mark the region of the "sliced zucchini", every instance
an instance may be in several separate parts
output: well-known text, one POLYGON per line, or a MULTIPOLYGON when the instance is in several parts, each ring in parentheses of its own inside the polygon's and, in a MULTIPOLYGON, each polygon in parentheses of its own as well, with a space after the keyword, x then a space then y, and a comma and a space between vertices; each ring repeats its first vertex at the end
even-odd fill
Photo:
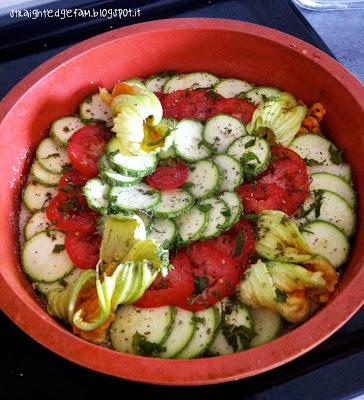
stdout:
POLYGON ((121 142, 118 138, 114 138, 109 141, 107 148, 107 154, 108 160, 112 169, 126 176, 138 177, 142 177, 150 174, 156 169, 157 163, 157 158, 155 154, 147 153, 138 155, 134 155, 130 153, 126 154, 121 142))
POLYGON ((127 176, 123 175, 115 171, 111 168, 106 155, 101 158, 100 165, 100 174, 102 178, 106 182, 111 185, 120 186, 127 186, 141 182, 141 177, 127 176))
POLYGON ((176 307, 175 309, 176 311, 174 323, 172 330, 168 338, 163 344, 164 349, 159 355, 159 357, 164 358, 175 358, 179 353, 183 351, 191 339, 194 333, 196 324, 193 312, 176 307))
POLYGON ((189 89, 200 89, 213 88, 220 80, 216 76, 206 72, 192 72, 194 73, 183 74, 179 74, 171 78, 166 81, 163 87, 163 93, 171 93, 178 90, 189 89))
POLYGON ((73 133, 85 125, 79 117, 75 116, 67 116, 58 119, 54 121, 50 129, 50 136, 61 146, 66 146, 73 133))
POLYGON ((88 180, 86 184, 83 189, 83 192, 86 198, 89 207, 103 214, 107 213, 109 206, 109 198, 110 186, 106 183, 105 183, 99 178, 94 178, 89 180, 88 180))
POLYGON ((63 232, 56 230, 50 230, 37 233, 29 240, 25 242, 22 252, 22 266, 24 271, 29 278, 36 282, 54 282, 66 276, 74 268, 73 264, 66 251, 64 245, 65 235, 63 232))
POLYGON ((228 148, 227 154, 233 157, 241 162, 243 166, 245 176, 249 178, 257 175, 266 170, 268 166, 271 156, 270 146, 266 140, 260 137, 251 135, 247 135, 235 140, 228 148))
POLYGON ((215 152, 220 153, 224 153, 228 148, 233 141, 245 135, 246 131, 244 126, 240 120, 229 115, 220 114, 207 119, 204 130, 203 135, 205 142, 209 144, 213 148, 215 152))
POLYGON ((195 358, 203 354, 208 348, 212 342, 219 324, 219 318, 217 309, 214 307, 210 307, 210 308, 196 312, 195 315, 195 321, 196 325, 195 330, 190 340, 186 346, 181 352, 176 355, 176 358, 181 359, 188 359, 195 358))
POLYGON ((56 188, 47 187, 37 182, 29 182, 25 188, 23 194, 23 198, 24 204, 28 209, 29 211, 33 212, 41 210, 45 208, 49 202, 58 192, 56 188))
POLYGON ((113 117, 112 118, 111 108, 103 102, 98 92, 97 93, 86 97, 80 105, 79 110, 79 114, 82 120, 87 121, 102 121, 108 124, 112 123, 113 117))
POLYGON ((36 282, 35 285, 36 289, 41 293, 46 296, 53 290, 56 289, 62 289, 76 281, 82 272, 82 270, 78 268, 74 268, 72 271, 60 280, 50 283, 42 283, 36 282))
POLYGON ((164 84, 172 77, 176 75, 176 71, 169 71, 167 70, 151 76, 146 79, 144 83, 147 89, 153 92, 162 92, 164 84))
POLYGON ((148 238, 153 240, 157 243, 161 245, 166 248, 170 247, 171 244, 173 244, 177 236, 177 228, 175 223, 172 219, 158 218, 153 218, 150 229, 148 234, 148 238))
POLYGON ((319 190, 328 190, 333 192, 339 195, 345 199, 351 207, 354 207, 356 202, 356 195, 353 189, 344 179, 332 174, 328 173, 316 173, 311 175, 310 191, 319 190))
POLYGON ((176 154, 187 161, 191 162, 203 159, 208 157, 211 153, 210 149, 203 143, 203 133, 204 127, 202 123, 196 120, 188 119, 184 119, 176 124, 176 128, 174 132, 174 141, 173 143, 176 154))
POLYGON ((42 231, 49 229, 52 224, 48 219, 45 212, 43 211, 39 211, 35 213, 34 213, 27 223, 24 228, 24 234, 25 240, 28 240, 36 234, 42 231))
POLYGON ((320 173, 328 173, 339 176, 349 183, 351 180, 352 175, 351 172, 351 168, 349 164, 344 163, 342 164, 337 164, 339 165, 334 164, 328 165, 313 165, 308 167, 308 172, 309 174, 320 173))
POLYGON ((350 245, 347 237, 338 227, 326 221, 315 220, 305 225, 300 229, 303 237, 313 251, 318 254, 328 259, 332 265, 336 268, 342 265, 347 260, 350 249, 350 245))
POLYGON ((217 193, 219 189, 220 185, 220 172, 218 166, 213 162, 209 160, 201 160, 194 163, 189 166, 189 172, 188 176, 187 181, 184 185, 192 194, 195 198, 202 199, 207 198, 217 193))
POLYGON ((206 227, 202 233, 201 239, 206 240, 219 235, 226 228, 228 223, 228 219, 230 215, 230 211, 225 201, 221 200, 217 198, 211 197, 200 202, 200 206, 203 210, 206 209, 207 214, 208 222, 206 227))
POLYGON ((310 163, 314 162, 321 165, 330 165, 334 164, 331 159, 332 158, 332 154, 338 151, 335 145, 327 139, 322 136, 315 134, 305 134, 296 137, 290 145, 289 148, 296 152, 306 163, 310 163))
POLYGON ((237 187, 241 185, 243 181, 243 170, 240 163, 234 158, 226 154, 220 154, 213 157, 213 162, 218 166, 220 173, 220 186, 219 188, 221 192, 228 191, 234 191, 237 187))
POLYGON ((251 310, 255 334, 250 344, 250 347, 255 347, 267 343, 271 341, 279 336, 282 330, 283 326, 283 322, 282 317, 278 314, 266 308, 259 308, 251 310))
POLYGON ((177 189, 161 191, 161 196, 160 201, 157 205, 153 207, 153 212, 157 217, 171 218, 176 217, 183 214, 193 207, 195 199, 189 191, 177 188, 177 189))
POLYGON ((67 150, 58 145, 52 138, 48 137, 41 141, 37 149, 36 154, 36 158, 43 168, 52 173, 59 174, 63 174, 66 167, 70 166, 70 161, 68 155, 67 150))
POLYGON ((200 239, 201 236, 207 225, 208 220, 207 213, 202 210, 196 205, 189 210, 189 211, 175 219, 178 228, 179 240, 182 244, 186 244, 200 239))
POLYGON ((109 191, 110 205, 111 209, 118 211, 129 211, 148 210, 152 208, 160 202, 161 195, 159 191, 155 189, 144 183, 139 183, 132 186, 126 187, 116 186, 111 188, 110 193, 109 191))
POLYGON ((52 173, 43 168, 40 163, 36 160, 35 160, 32 165, 31 169, 31 173, 35 181, 39 182, 45 186, 57 186, 62 175, 58 174, 52 173))
POLYGON ((242 213, 243 209, 242 203, 240 197, 234 192, 224 192, 218 196, 218 199, 223 200, 226 204, 228 206, 229 210, 227 221, 225 230, 226 229, 228 229, 236 224, 240 218, 242 213))
POLYGON ((356 218, 355 213, 345 199, 333 192, 327 191, 323 191, 316 194, 311 191, 301 208, 300 217, 297 221, 298 225, 303 225, 310 221, 318 219, 329 222, 335 225, 348 236, 350 236, 355 232, 356 218))
POLYGON ((143 337, 149 342, 156 344, 161 345, 167 340, 173 326, 174 318, 174 307, 170 306, 164 306, 156 308, 138 308, 131 305, 126 305, 120 307, 117 311, 115 321, 111 324, 110 331, 110 336, 112 347, 117 351, 132 354, 136 354, 136 339, 138 334, 143 337))
POLYGON ((244 93, 252 89, 253 87, 251 84, 243 80, 235 79, 232 78, 228 79, 224 79, 219 82, 214 88, 215 92, 216 92, 225 98, 230 98, 235 97, 242 93, 244 93))
POLYGON ((241 351, 247 348, 250 343, 250 339, 249 338, 253 331, 253 327, 252 318, 248 307, 241 303, 232 302, 225 298, 224 301, 220 302, 221 316, 221 322, 219 330, 214 340, 209 349, 209 353, 217 356, 230 354, 241 351), (242 340, 239 334, 238 334, 240 326, 244 340, 242 340), (248 333, 247 338, 243 333, 245 327, 248 333))
POLYGON ((257 106, 261 103, 272 99, 280 95, 281 91, 278 88, 261 86, 259 87, 255 87, 245 93, 244 92, 241 96, 257 106))

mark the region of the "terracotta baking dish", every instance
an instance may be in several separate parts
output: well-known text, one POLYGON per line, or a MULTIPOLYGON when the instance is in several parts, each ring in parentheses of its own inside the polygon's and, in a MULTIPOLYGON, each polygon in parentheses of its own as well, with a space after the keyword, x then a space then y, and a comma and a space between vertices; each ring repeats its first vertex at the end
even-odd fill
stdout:
POLYGON ((363 156, 364 152, 364 88, 345 68, 316 48, 291 36, 264 27, 236 21, 215 19, 175 19, 140 24, 112 31, 81 43, 58 55, 39 67, 14 88, 1 103, 0 214, 1 237, 0 246, 0 308, 23 330, 44 346, 73 362, 104 373, 136 381, 172 385, 201 385, 240 379, 260 373, 288 362, 315 347, 338 329, 359 309, 364 299, 364 254, 364 202, 360 201, 364 194, 363 156), (117 81, 136 76, 146 76, 163 69, 174 69, 182 72, 205 70, 224 77, 236 77, 264 85, 277 86, 294 94, 308 104, 319 101, 328 109, 324 127, 325 131, 345 153, 353 168, 353 177, 359 196, 357 232, 351 258, 335 294, 327 305, 300 327, 268 344, 230 356, 184 361, 155 359, 123 354, 91 344, 76 337, 51 318, 38 302, 27 280, 20 270, 17 238, 18 215, 22 185, 35 149, 52 121, 59 117, 72 113, 85 96, 97 90, 98 86, 110 87, 117 81))

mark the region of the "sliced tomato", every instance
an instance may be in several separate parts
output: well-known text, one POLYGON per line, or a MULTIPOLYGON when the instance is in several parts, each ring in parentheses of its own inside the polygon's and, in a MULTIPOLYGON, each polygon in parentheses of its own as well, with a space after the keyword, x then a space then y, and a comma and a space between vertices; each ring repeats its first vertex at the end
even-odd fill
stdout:
POLYGON ((204 121, 214 114, 214 110, 215 102, 222 97, 216 93, 208 90, 179 90, 159 97, 163 108, 163 116, 173 118, 180 120, 186 118, 198 119, 204 121))
POLYGON ((252 118, 254 112, 256 108, 256 106, 248 101, 240 98, 221 98, 215 102, 213 115, 220 114, 225 114, 230 115, 240 120, 246 124, 250 122, 252 118))
POLYGON ((188 248, 188 253, 192 266, 192 272, 194 280, 194 292, 186 301, 180 302, 176 305, 186 310, 195 311, 201 310, 211 306, 227 296, 231 295, 239 282, 242 269, 232 257, 217 249, 213 243, 209 242, 195 242, 188 248))
POLYGON ((151 186, 157 189, 162 190, 174 189, 179 187, 186 182, 188 175, 188 168, 186 164, 182 160, 178 160, 177 165, 165 165, 159 164, 155 172, 145 178, 146 182, 151 186))
POLYGON ((184 250, 180 250, 176 256, 170 261, 174 268, 169 271, 168 275, 164 278, 160 273, 152 285, 134 305, 145 308, 154 307, 158 307, 166 305, 175 305, 181 302, 185 302, 188 297, 192 294, 194 287, 194 282, 192 274, 191 264, 189 258, 184 250))
POLYGON ((47 217, 55 226, 57 228, 66 232, 72 232, 87 233, 95 231, 98 214, 90 209, 89 208, 86 199, 81 195, 77 195, 61 192, 59 192, 50 202, 46 210, 47 217))
POLYGON ((99 233, 95 231, 88 234, 70 233, 66 233, 65 244, 65 248, 70 258, 76 267, 82 269, 95 268, 97 263, 99 260, 99 252, 101 244, 102 237, 99 233))
POLYGON ((111 131, 102 126, 95 124, 89 124, 77 130, 71 137, 68 143, 68 155, 73 166, 89 178, 97 176, 99 172, 98 164, 107 142, 111 137, 111 131))
POLYGON ((225 232, 216 238, 210 240, 211 243, 219 250, 230 256, 234 261, 239 266, 244 270, 248 266, 250 258, 254 254, 255 246, 255 240, 253 231, 250 225, 245 219, 241 219, 232 229, 227 232, 225 232))
POLYGON ((304 201, 308 194, 309 180, 306 167, 300 156, 291 150, 280 146, 272 146, 272 160, 266 172, 259 176, 253 181, 240 186, 237 191, 243 202, 245 212, 250 212, 259 213, 265 210, 280 210, 290 215, 294 213, 304 201))
POLYGON ((76 194, 80 194, 83 187, 85 185, 89 178, 76 169, 72 168, 64 174, 63 174, 59 182, 58 186, 58 190, 61 192, 68 193, 69 195, 76 194))

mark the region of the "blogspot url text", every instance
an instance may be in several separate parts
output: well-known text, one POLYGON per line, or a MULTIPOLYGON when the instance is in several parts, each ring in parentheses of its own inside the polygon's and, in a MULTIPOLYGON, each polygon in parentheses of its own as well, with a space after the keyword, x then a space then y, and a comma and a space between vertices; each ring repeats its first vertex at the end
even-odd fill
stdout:
POLYGON ((141 16, 140 9, 138 8, 106 9, 80 9, 76 8, 74 9, 14 9, 10 11, 10 17, 13 18, 38 19, 41 18, 56 18, 60 19, 77 18, 104 18, 108 19, 119 18, 119 19, 126 18, 137 18, 141 16))

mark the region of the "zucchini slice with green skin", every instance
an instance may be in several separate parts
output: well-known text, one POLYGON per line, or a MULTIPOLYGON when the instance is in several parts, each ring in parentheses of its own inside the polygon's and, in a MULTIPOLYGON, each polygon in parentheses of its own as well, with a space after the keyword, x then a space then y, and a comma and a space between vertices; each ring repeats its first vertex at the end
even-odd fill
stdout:
POLYGON ((204 125, 200 121, 189 119, 184 119, 177 123, 174 133, 174 140, 173 144, 176 154, 183 159, 189 162, 193 162, 206 158, 211 155, 211 150, 205 145, 203 141, 203 137, 204 125))
POLYGON ((56 289, 62 289, 76 281, 82 272, 84 270, 82 270, 78 268, 74 268, 72 271, 60 280, 50 283, 35 283, 35 286, 37 290, 41 293, 46 296, 53 290, 56 289))
POLYGON ((243 208, 243 206, 240 197, 234 192, 224 192, 218 196, 218 199, 223 200, 226 204, 229 209, 230 212, 227 218, 227 221, 225 229, 227 230, 234 226, 239 220, 242 214, 243 208))
POLYGON ((270 147, 267 141, 263 138, 251 135, 247 135, 235 140, 228 148, 227 154, 233 157, 241 162, 243 166, 244 172, 248 177, 255 176, 261 173, 267 169, 271 156, 270 147))
POLYGON ((203 133, 204 140, 213 148, 215 152, 219 153, 223 153, 227 150, 231 143, 238 138, 239 138, 247 134, 244 126, 240 120, 229 115, 220 114, 209 118, 206 122, 205 127, 203 133))
POLYGON ((164 358, 175 358, 177 354, 182 352, 188 343, 191 339, 194 333, 196 324, 193 312, 176 307, 175 309, 176 311, 174 324, 171 332, 168 338, 163 344, 164 349, 159 355, 159 357, 164 358))
POLYGON ((274 98, 280 95, 281 91, 279 89, 272 87, 261 86, 259 87, 255 87, 245 93, 242 94, 241 97, 249 101, 255 105, 258 106, 260 103, 265 102, 274 98))
POLYGON ((163 87, 163 93, 171 93, 178 90, 193 89, 203 89, 212 88, 221 80, 215 76, 206 72, 192 72, 194 73, 183 74, 179 74, 171 78, 166 81, 163 87))
POLYGON ((244 350, 248 347, 247 341, 242 342, 240 338, 236 335, 231 335, 231 332, 236 331, 236 328, 243 327, 253 331, 253 323, 250 311, 248 307, 241 303, 234 303, 226 299, 220 303, 221 319, 221 323, 217 334, 208 351, 212 354, 217 356, 230 354, 244 350))
POLYGON ((311 182, 309 188, 310 191, 319 190, 328 190, 333 192, 339 195, 345 199, 351 207, 354 207, 356 202, 356 194, 351 185, 347 183, 344 179, 332 174, 328 173, 316 173, 311 175, 311 182))
POLYGON ((219 188, 221 192, 228 191, 233 191, 242 184, 244 179, 243 174, 243 170, 240 163, 234 158, 226 154, 220 154, 213 157, 213 162, 218 166, 220 173, 221 180, 220 181, 220 186, 219 188))
POLYGON ((50 230, 37 233, 30 240, 26 241, 23 248, 21 257, 22 261, 22 266, 25 273, 30 279, 36 282, 46 282, 48 283, 60 280, 73 270, 74 266, 65 249, 64 243, 65 235, 63 232, 56 230, 50 230))
POLYGON ((194 205, 189 211, 175 219, 176 224, 178 229, 179 241, 182 244, 187 244, 200 239, 202 234, 206 227, 208 222, 207 213, 201 210, 198 205, 194 205))
POLYGON ((230 98, 235 97, 242 93, 244 93, 252 89, 253 89, 253 85, 252 85, 246 81, 232 78, 228 79, 222 79, 214 88, 215 92, 216 92, 225 98, 230 98))
POLYGON ((132 354, 136 354, 133 344, 137 333, 149 342, 159 345, 162 345, 168 338, 173 327, 175 311, 173 306, 164 306, 156 308, 138 308, 131 305, 120 306, 117 311, 115 321, 111 324, 110 331, 110 338, 113 349, 117 351, 132 354))
POLYGON ((50 129, 50 137, 54 139, 56 143, 62 146, 66 146, 73 133, 85 125, 79 117, 75 116, 67 116, 58 119, 54 121, 50 129))
POLYGON ((161 195, 159 191, 144 183, 139 183, 132 186, 124 187, 118 186, 112 187, 109 193, 110 204, 110 208, 115 211, 133 211, 148 210, 152 208, 157 205, 160 201, 161 195))
POLYGON ((36 160, 35 160, 32 165, 31 169, 31 173, 35 181, 36 181, 46 186, 52 187, 53 186, 57 186, 62 175, 58 174, 52 173, 43 168, 40 163, 36 160))
POLYGON ((283 326, 283 321, 282 317, 278 314, 273 312, 266 308, 259 308, 255 309, 252 309, 251 312, 254 327, 255 335, 250 343, 250 348, 255 347, 269 342, 273 340, 279 336, 282 330, 283 326))
POLYGON ((187 180, 183 186, 189 190, 195 198, 200 199, 207 198, 215 194, 219 191, 220 185, 220 172, 218 167, 213 161, 209 160, 201 160, 189 165, 189 172, 187 180))
POLYGON ((328 259, 332 265, 336 268, 344 264, 348 257, 350 249, 350 245, 347 236, 335 225, 326 221, 316 220, 305 225, 301 228, 301 232, 304 239, 311 249, 314 252, 328 259))
POLYGON ((164 84, 172 77, 176 75, 176 71, 170 71, 166 70, 154 75, 150 76, 145 80, 144 84, 148 90, 152 91, 153 92, 162 92, 164 84))
POLYGON ((47 137, 48 138, 43 139, 38 146, 36 153, 36 158, 43 168, 52 173, 59 174, 63 174, 66 167, 70 166, 70 162, 67 150, 60 146, 51 138, 47 137))
POLYGON ((147 153, 138 155, 128 154, 123 154, 122 150, 123 150, 120 146, 120 140, 117 138, 113 138, 108 142, 107 149, 107 155, 111 168, 117 172, 126 176, 137 177, 142 177, 151 174, 156 169, 157 165, 157 158, 155 154, 147 153))
POLYGON ((87 122, 98 121, 102 121, 107 124, 111 124, 113 119, 110 107, 105 104, 100 97, 99 93, 96 93, 86 97, 80 105, 79 110, 79 114, 82 120, 87 122))
POLYGON ((213 198, 206 199, 200 202, 199 204, 202 209, 206 207, 208 222, 206 227, 202 233, 201 239, 206 240, 217 236, 221 234, 221 232, 225 230, 228 225, 228 218, 230 215, 230 211, 225 201, 212 197, 213 198))
POLYGON ((350 183, 352 177, 351 168, 349 164, 344 163, 342 164, 337 164, 339 165, 334 164, 330 165, 316 165, 308 166, 308 173, 311 175, 317 173, 328 173, 339 176, 339 177, 343 178, 346 182, 350 183))
POLYGON ((139 177, 132 177, 123 175, 111 169, 106 154, 100 159, 100 175, 104 181, 111 185, 122 186, 127 186, 138 183, 143 179, 139 177))
POLYGON ((57 188, 47 187, 37 182, 29 182, 26 186, 23 192, 23 200, 24 204, 29 211, 34 212, 39 211, 43 209, 47 206, 49 202, 58 192, 57 188))
POLYGON ((161 194, 160 202, 153 208, 153 214, 159 217, 166 218, 172 218, 176 217, 185 213, 190 209, 191 209, 195 201, 194 197, 192 195, 189 191, 177 188, 172 190, 164 190, 160 192, 161 194))
POLYGON ((316 195, 312 192, 310 192, 304 203, 301 207, 300 214, 301 216, 296 220, 297 224, 302 226, 308 222, 318 219, 329 222, 335 225, 344 232, 344 234, 350 237, 354 233, 356 224, 356 217, 355 213, 345 199, 333 192, 328 191, 324 191, 316 195))
POLYGON ((40 232, 44 231, 48 229, 52 226, 52 222, 48 220, 45 211, 39 211, 35 213, 31 216, 31 217, 27 223, 24 228, 24 236, 25 240, 28 240, 36 234, 40 232))
POLYGON ((106 183, 105 183, 99 178, 94 178, 89 180, 88 180, 86 184, 83 189, 83 192, 86 198, 89 207, 103 214, 106 214, 109 208, 109 198, 110 186, 106 183))
POLYGON ((209 347, 214 339, 217 330, 219 325, 219 317, 217 309, 214 307, 210 307, 210 308, 196 312, 195 313, 195 321, 196 325, 194 333, 186 346, 181 352, 176 355, 176 358, 181 359, 190 359, 198 357, 204 353, 209 347))
POLYGON ((166 248, 170 247, 171 244, 173 244, 177 236, 177 227, 175 223, 172 219, 160 218, 153 218, 150 229, 148 233, 148 239, 152 239, 152 240, 166 248))
POLYGON ((310 162, 314 162, 321 165, 330 165, 334 164, 332 161, 333 156, 338 150, 334 144, 324 137, 316 134, 305 134, 296 137, 292 142, 289 147, 289 148, 297 153, 306 163, 310 162))

